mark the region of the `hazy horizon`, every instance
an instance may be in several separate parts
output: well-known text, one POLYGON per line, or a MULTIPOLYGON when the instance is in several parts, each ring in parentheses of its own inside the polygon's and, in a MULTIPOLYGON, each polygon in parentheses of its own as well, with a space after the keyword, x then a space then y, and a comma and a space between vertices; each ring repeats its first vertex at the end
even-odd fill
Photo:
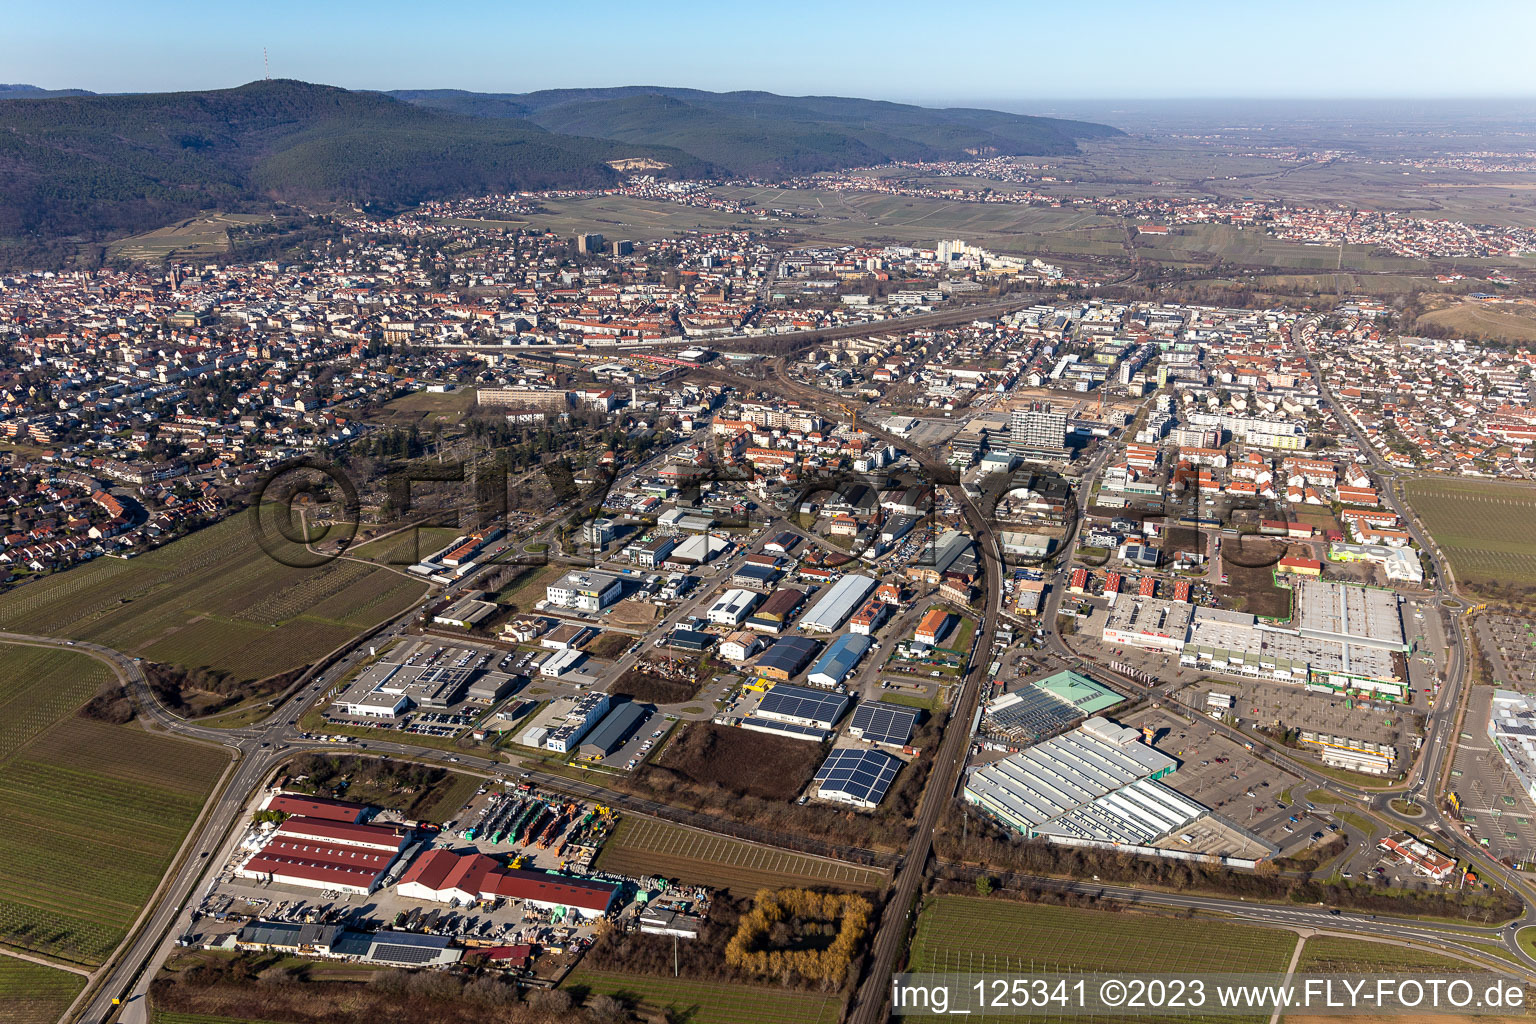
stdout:
POLYGON ((1220 100, 1527 98, 1536 94, 1536 77, 1524 48, 1536 29, 1536 6, 1509 0, 1468 0, 1452 9, 1427 1, 1337 3, 1299 0, 1279 12, 1237 9, 1196 0, 1160 5, 1101 0, 1087 25, 1081 13, 1064 8, 982 4, 940 18, 928 7, 899 0, 877 13, 788 0, 770 13, 678 3, 659 10, 597 0, 575 21, 561 10, 472 3, 433 13, 397 2, 302 4, 281 0, 250 8, 154 0, 130 6, 83 0, 66 22, 44 7, 13 10, 0 43, 0 65, 12 82, 104 92, 196 91, 270 77, 326 82, 352 89, 456 88, 481 92, 524 92, 547 88, 598 87, 661 80, 712 91, 755 89, 792 94, 859 96, 945 106, 1005 95, 1014 104, 1220 100))

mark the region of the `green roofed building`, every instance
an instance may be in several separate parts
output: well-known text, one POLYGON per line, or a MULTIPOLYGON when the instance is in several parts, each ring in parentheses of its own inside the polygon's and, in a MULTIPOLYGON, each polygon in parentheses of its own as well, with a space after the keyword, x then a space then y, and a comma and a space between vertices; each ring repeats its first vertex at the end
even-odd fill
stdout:
POLYGON ((1122 702, 1126 699, 1116 692, 1086 676, 1070 670, 1065 670, 1031 683, 1063 702, 1072 705, 1083 716, 1092 716, 1122 702))

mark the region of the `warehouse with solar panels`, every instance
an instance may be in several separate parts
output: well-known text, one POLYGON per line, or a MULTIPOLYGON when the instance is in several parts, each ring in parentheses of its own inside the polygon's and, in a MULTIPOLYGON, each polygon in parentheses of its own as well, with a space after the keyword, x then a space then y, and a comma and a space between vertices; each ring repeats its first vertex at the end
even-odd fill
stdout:
POLYGON ((880 804, 903 763, 897 758, 880 751, 860 748, 839 748, 833 750, 814 777, 817 799, 849 804, 864 809, 873 809, 880 804))
POLYGON ((982 732, 994 742, 1010 746, 1027 746, 1059 733, 1087 717, 1098 714, 1123 702, 1121 695, 1088 677, 1068 670, 1032 682, 1021 688, 990 701, 984 707, 982 732))
POLYGON ((763 696, 753 715, 757 717, 831 729, 843 714, 851 698, 844 694, 786 684, 779 684, 770 688, 763 696))
POLYGON ((918 713, 914 708, 877 701, 864 701, 856 707, 848 728, 848 735, 871 744, 904 747, 910 743, 913 734, 918 713))

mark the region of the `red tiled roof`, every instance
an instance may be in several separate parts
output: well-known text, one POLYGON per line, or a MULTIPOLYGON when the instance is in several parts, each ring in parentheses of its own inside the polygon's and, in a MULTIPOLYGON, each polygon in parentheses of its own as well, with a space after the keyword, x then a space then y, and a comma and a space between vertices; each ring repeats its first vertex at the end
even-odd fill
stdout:
POLYGON ((430 851, 415 861, 401 878, 400 885, 414 882, 434 891, 459 890, 486 898, 526 899, 598 911, 607 910, 616 888, 605 882, 537 872, 502 868, 496 860, 482 854, 459 855, 449 850, 438 849, 430 851))
POLYGON ((397 851, 404 845, 404 838, 396 828, 373 825, 362 825, 339 821, 305 817, 294 817, 286 820, 278 827, 277 836, 281 838, 310 839, 344 845, 355 845, 378 849, 397 851))
POLYGON ((317 797, 310 797, 279 793, 268 801, 266 809, 280 812, 288 815, 350 823, 356 823, 360 814, 367 808, 365 804, 317 797))

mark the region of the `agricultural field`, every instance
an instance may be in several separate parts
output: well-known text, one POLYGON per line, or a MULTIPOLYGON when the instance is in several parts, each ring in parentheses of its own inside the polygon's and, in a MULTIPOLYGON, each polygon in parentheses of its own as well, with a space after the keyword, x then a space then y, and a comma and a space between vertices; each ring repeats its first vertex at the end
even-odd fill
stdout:
POLYGON ((0 941, 89 966, 101 963, 122 938, 154 890, 228 760, 221 749, 76 717, 73 712, 112 677, 102 663, 72 651, 0 645, 0 702, 6 724, 0 730, 0 770, 7 782, 0 794, 0 814, 8 825, 0 833, 0 941), (73 897, 81 878, 92 878, 92 898, 86 902, 73 897))
POLYGON ((1312 936, 1307 938, 1297 965, 1298 972, 1331 973, 1377 973, 1425 971, 1464 971, 1469 969, 1466 962, 1416 948, 1330 936, 1312 936))
POLYGON ((1429 324, 1455 332, 1454 337, 1492 341, 1523 342, 1536 341, 1536 304, 1525 301, 1514 304, 1490 304, 1474 300, 1453 300, 1418 317, 1414 328, 1429 324))
POLYGON ((11 1024, 55 1024, 84 987, 86 979, 81 975, 37 965, 0 954, 0 1018, 11 1024))
POLYGON ((825 886, 852 889, 880 889, 888 881, 885 871, 776 849, 656 820, 625 815, 605 844, 596 863, 601 869, 627 875, 659 875, 687 884, 726 888, 739 895, 748 895, 764 887, 825 886))
POLYGON ((1492 481, 1443 478, 1418 478, 1403 484, 1409 503, 1450 561, 1458 583, 1489 592, 1507 591, 1512 587, 1536 588, 1536 488, 1492 481))
POLYGON ((364 630, 407 609, 422 594, 425 584, 400 572, 343 559, 315 568, 292 568, 272 558, 258 545, 249 512, 239 514, 163 547, 131 559, 102 558, 0 595, 0 628, 10 631, 93 641, 153 661, 226 673, 237 679, 261 679, 310 663, 364 630))
POLYGON ((1186 920, 1133 913, 1056 907, 963 896, 941 896, 929 899, 919 917, 911 949, 909 970, 922 972, 1031 970, 1036 972, 1147 971, 1170 972, 1283 972, 1295 947, 1296 936, 1290 932, 1208 920, 1186 920))
POLYGON ((172 225, 119 240, 108 247, 110 256, 150 262, 160 262, 172 256, 192 257, 228 253, 229 247, 228 228, 268 219, 259 215, 248 215, 216 213, 187 219, 172 225))
POLYGON ((369 559, 382 565, 400 567, 414 564, 444 548, 463 533, 459 530, 447 527, 422 526, 411 528, 358 545, 348 552, 351 556, 369 559))
POLYGON ((599 231, 614 239, 625 238, 637 241, 667 238, 689 229, 745 229, 757 223, 751 218, 708 209, 624 196, 599 196, 582 199, 539 201, 544 212, 525 216, 506 216, 493 220, 444 218, 444 223, 465 225, 488 230, 514 230, 529 226, 552 230, 561 235, 571 235, 583 231, 599 231))
POLYGON ((150 1016, 151 1024, 272 1024, 257 1018, 233 1018, 221 1016, 154 1010, 150 1016))
POLYGON ((836 1024, 842 1013, 842 1000, 840 995, 748 986, 734 983, 635 975, 579 968, 564 982, 563 987, 589 994, 605 994, 632 998, 647 1009, 668 1013, 667 1020, 687 1020, 691 1024, 836 1024))

